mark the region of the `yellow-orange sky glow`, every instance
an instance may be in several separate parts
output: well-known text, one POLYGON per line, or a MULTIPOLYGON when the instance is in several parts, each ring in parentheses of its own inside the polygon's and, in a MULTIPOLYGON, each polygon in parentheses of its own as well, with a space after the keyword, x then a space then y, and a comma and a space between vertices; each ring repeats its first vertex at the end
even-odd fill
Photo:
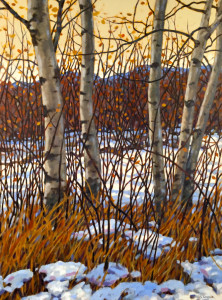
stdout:
MULTIPOLYGON (((108 37, 109 24, 108 20, 112 17, 114 17, 115 21, 119 21, 118 16, 126 17, 128 20, 132 20, 132 15, 134 11, 137 0, 97 0, 95 7, 95 28, 98 28, 102 38, 108 37)), ((13 27, 9 24, 9 33, 13 38, 13 50, 10 58, 17 56, 21 48, 21 27, 18 21, 13 19, 10 13, 2 10, 0 12, 0 51, 2 54, 4 46, 7 46, 6 36, 7 32, 7 26, 5 17, 8 16, 7 22, 14 23, 15 32, 13 32, 13 27)), ((165 24, 173 29, 176 25, 176 29, 181 31, 190 32, 199 27, 201 14, 185 8, 177 13, 176 18, 172 18, 165 24)), ((19 14, 27 18, 27 0, 8 0, 7 3, 11 5, 19 14)), ((140 0, 139 3, 136 16, 136 20, 146 22, 146 18, 150 11, 147 5, 147 0, 140 0)), ((177 4, 176 0, 168 0, 167 13, 169 13, 177 4)), ((52 9, 57 6, 57 2, 54 0, 49 0, 50 11, 53 16, 52 9)), ((60 40, 60 46, 66 41, 66 33, 64 32, 60 40)), ((95 44, 98 52, 101 50, 101 41, 97 40, 95 44)), ((29 45, 30 58, 34 59, 34 52, 31 45, 29 45)), ((120 26, 115 33, 117 37, 120 31, 123 33, 125 29, 120 26)), ((76 4, 72 12, 73 15, 77 14, 78 10, 78 4, 76 4)), ((149 0, 150 7, 154 9, 155 0, 149 0)), ((143 47, 147 41, 145 38, 141 43, 143 47)), ((129 31, 133 32, 133 27, 128 26, 129 31)), ((27 32, 27 40, 31 41, 29 34, 27 32)), ((186 3, 190 3, 190 0, 182 0, 186 3)), ((138 34, 134 33, 133 38, 138 37, 138 34)), ((209 56, 210 60, 214 54, 210 54, 209 56)), ((204 6, 196 5, 199 9, 204 6)), ((215 15, 216 14, 212 14, 212 21, 215 15)), ((107 41, 103 41, 105 45, 107 41)), ((141 29, 143 27, 137 27, 141 29)), ((216 0, 214 1, 216 5, 216 0)), ((2 7, 1 3, 0 7, 2 7)))

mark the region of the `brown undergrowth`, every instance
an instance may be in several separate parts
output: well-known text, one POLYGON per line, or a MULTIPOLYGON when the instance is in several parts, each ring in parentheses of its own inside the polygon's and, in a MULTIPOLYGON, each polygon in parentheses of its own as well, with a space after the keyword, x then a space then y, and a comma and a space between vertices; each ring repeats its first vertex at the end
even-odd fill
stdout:
MULTIPOLYGON (((86 265, 88 270, 105 261, 117 262, 127 267, 129 271, 137 270, 141 271, 141 276, 138 280, 142 281, 153 280, 159 283, 171 279, 182 280, 185 284, 189 282, 189 277, 183 271, 180 262, 187 260, 193 262, 200 259, 202 255, 209 256, 211 250, 222 247, 221 219, 222 203, 222 196, 221 189, 218 189, 210 199, 203 202, 188 212, 181 211, 178 205, 173 208, 165 209, 164 222, 160 225, 159 233, 173 238, 174 242, 167 253, 163 251, 161 256, 155 260, 150 260, 143 252, 139 252, 136 244, 126 238, 122 231, 117 228, 115 232, 108 234, 102 225, 98 232, 87 241, 83 237, 80 241, 72 234, 81 230, 86 230, 93 224, 92 220, 105 220, 108 216, 128 225, 135 231, 133 224, 145 228, 146 217, 144 213, 144 207, 133 207, 132 219, 127 218, 123 210, 127 211, 127 206, 119 211, 115 208, 108 205, 83 208, 80 204, 69 215, 65 208, 67 198, 51 212, 45 215, 38 205, 22 209, 18 216, 11 218, 13 207, 9 208, 7 212, 1 215, 0 252, 0 268, 3 279, 9 274, 16 271, 29 268, 34 272, 34 277, 21 288, 10 295, 6 293, 2 295, 0 299, 19 299, 23 296, 34 294, 46 290, 42 275, 38 273, 39 266, 55 262, 59 260, 80 262, 86 265), (191 241, 191 237, 197 240, 191 241)), ((158 235, 158 229, 153 227, 154 235, 158 235)), ((70 287, 74 286, 75 280, 70 281, 70 287)), ((130 281, 133 279, 129 277, 123 281, 130 281)))

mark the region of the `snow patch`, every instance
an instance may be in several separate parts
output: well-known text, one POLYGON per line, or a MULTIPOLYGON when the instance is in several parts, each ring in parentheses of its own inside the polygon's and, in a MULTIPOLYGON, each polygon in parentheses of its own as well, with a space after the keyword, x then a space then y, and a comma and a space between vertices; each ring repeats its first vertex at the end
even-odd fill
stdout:
POLYGON ((84 272, 86 271, 87 267, 80 263, 71 262, 67 262, 57 261, 59 262, 48 264, 49 265, 44 265, 39 269, 39 273, 46 274, 46 276, 43 281, 49 281, 47 282, 54 281, 58 281, 71 280, 75 278, 78 280, 80 280, 85 277, 84 272))
POLYGON ((64 281, 53 281, 48 283, 47 286, 48 292, 54 296, 58 297, 59 296, 63 293, 63 292, 68 290, 69 282, 68 280, 64 281))
POLYGON ((5 292, 4 289, 3 283, 3 279, 1 275, 0 278, 0 296, 5 292))
MULTIPOLYGON (((108 225, 108 220, 100 221, 100 223, 94 221, 94 224, 89 227, 89 230, 74 232, 71 236, 71 238, 76 238, 79 240, 81 240, 84 236, 84 240, 87 241, 90 239, 90 235, 95 235, 101 233, 101 232, 105 234, 106 236, 108 233, 108 226, 110 226, 110 234, 112 234, 115 232, 115 228, 119 229, 117 230, 119 231, 117 232, 122 231, 126 228, 130 228, 129 224, 122 223, 122 225, 117 219, 117 221, 114 219, 110 219, 109 224, 108 225)), ((91 221, 90 223, 92 224, 93 222, 91 221)))
POLYGON ((104 270, 104 263, 99 265, 89 272, 86 276, 90 283, 100 286, 102 286, 102 285, 107 287, 112 285, 117 281, 122 278, 128 277, 129 273, 127 269, 128 268, 123 267, 122 265, 111 262, 110 261, 108 269, 105 273, 104 270))
POLYGON ((131 240, 136 244, 134 245, 138 245, 138 250, 141 251, 146 254, 147 257, 150 257, 151 261, 154 257, 158 258, 161 254, 163 250, 167 251, 171 249, 167 247, 173 242, 173 239, 169 237, 164 236, 160 234, 158 235, 154 232, 151 230, 142 229, 135 232, 131 230, 126 230, 124 233, 126 238, 130 239, 131 240))
POLYGON ((92 291, 90 285, 86 285, 85 282, 82 282, 78 284, 72 289, 63 293, 61 296, 61 300, 89 300, 91 299, 92 291))
POLYGON ((38 294, 25 297, 22 298, 22 300, 51 300, 52 298, 51 294, 50 294, 46 292, 42 292, 38 294))
POLYGON ((132 271, 130 274, 132 278, 136 278, 141 277, 141 272, 137 271, 132 271))
POLYGON ((195 282, 201 282, 205 281, 211 284, 216 283, 222 283, 222 257, 220 256, 214 256, 214 260, 210 257, 204 257, 199 261, 192 264, 187 261, 186 262, 182 262, 181 264, 184 269, 184 271, 190 275, 192 281, 195 282))
POLYGON ((33 276, 33 272, 29 269, 24 269, 26 270, 20 270, 16 272, 10 274, 2 281, 8 286, 4 287, 5 292, 6 291, 12 293, 15 289, 20 288, 22 287, 24 283, 30 280, 33 276))

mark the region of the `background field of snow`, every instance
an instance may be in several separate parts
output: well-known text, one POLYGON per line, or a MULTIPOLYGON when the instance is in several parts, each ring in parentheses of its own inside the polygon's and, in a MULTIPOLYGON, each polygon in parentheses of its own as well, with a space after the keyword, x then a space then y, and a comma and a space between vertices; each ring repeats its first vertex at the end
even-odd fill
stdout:
MULTIPOLYGON (((114 134, 112 134, 113 139, 106 133, 99 132, 98 136, 100 145, 100 149, 111 149, 111 153, 101 152, 102 170, 102 177, 105 178, 107 192, 111 189, 111 195, 113 199, 118 205, 122 206, 131 202, 140 205, 144 202, 145 190, 147 188, 149 193, 153 198, 153 185, 151 171, 152 165, 150 161, 150 149, 147 145, 142 149, 126 149, 127 142, 116 139, 114 134), (149 163, 150 169, 146 168, 149 163)), ((12 142, 7 146, 13 149, 13 156, 5 154, 7 156, 2 155, 2 163, 9 164, 5 169, 3 164, 1 183, 2 181, 2 191, 0 197, 0 203, 4 197, 4 193, 8 193, 9 205, 13 198, 18 200, 27 196, 27 187, 38 179, 42 182, 44 177, 41 168, 42 162, 40 158, 33 160, 33 164, 27 163, 20 165, 15 162, 21 159, 21 152, 23 157, 30 157, 30 149, 33 156, 38 152, 33 147, 28 140, 23 146, 17 142, 12 142), (37 169, 34 173, 33 168, 37 169), (37 178, 34 177, 38 174, 37 178)), ((208 197, 214 187, 217 180, 220 180, 222 168, 222 157, 221 153, 222 145, 222 138, 218 134, 214 134, 208 139, 203 140, 202 147, 200 154, 200 164, 202 168, 198 168, 195 180, 197 181, 203 194, 208 189, 208 197), (207 153, 202 150, 207 146, 208 148, 207 153)), ((174 159, 177 149, 168 146, 164 146, 164 155, 171 160, 166 159, 166 167, 165 174, 170 181, 173 175, 169 176, 173 164, 169 161, 174 159)), ((76 161, 77 176, 68 170, 67 179, 76 180, 81 184, 83 184, 84 171, 80 169, 84 164, 83 157, 78 157, 78 161, 76 161)), ((70 133, 69 141, 67 145, 67 158, 75 149, 77 143, 79 150, 80 154, 82 145, 79 140, 79 136, 70 133)), ((197 188, 193 198, 196 203, 200 196, 200 191, 197 188)), ((123 133, 120 137, 129 138, 132 133, 128 131, 123 133)), ((173 138, 169 136, 169 141, 173 138)), ((142 133, 138 132, 137 133, 142 135, 142 133)), ((128 144, 130 145, 130 139, 128 144)))

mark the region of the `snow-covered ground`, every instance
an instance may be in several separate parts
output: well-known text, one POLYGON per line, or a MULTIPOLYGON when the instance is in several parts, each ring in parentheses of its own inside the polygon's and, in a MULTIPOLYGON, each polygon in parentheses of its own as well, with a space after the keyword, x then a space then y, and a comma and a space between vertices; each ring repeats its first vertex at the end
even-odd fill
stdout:
MULTIPOLYGON (((211 257, 204 257, 199 261, 192 264, 187 261, 181 263, 184 270, 190 277, 190 282, 186 286, 182 281, 174 280, 166 281, 159 285, 154 282, 146 281, 144 284, 135 280, 141 276, 141 272, 136 270, 130 273, 126 268, 119 264, 110 262, 108 269, 104 274, 104 264, 99 265, 89 272, 83 264, 79 263, 58 261, 58 262, 42 266, 38 271, 40 274, 44 274, 45 291, 38 294, 24 297, 21 299, 28 300, 48 300, 52 299, 56 300, 60 299, 65 300, 118 300, 122 299, 129 300, 159 300, 163 299, 172 300, 199 299, 213 299, 222 300, 222 250, 217 249, 213 252, 211 257), (75 286, 69 289, 69 281, 75 279, 75 286), (119 283, 112 289, 113 283, 119 283), (128 282, 119 282, 122 279, 128 282), (95 290, 94 286, 99 287, 95 290)), ((0 296, 7 292, 11 293, 16 289, 20 288, 27 282, 31 280, 33 273, 29 269, 18 271, 9 275, 4 279, 0 277, 0 296)))
MULTIPOLYGON (((102 132, 98 133, 100 148, 107 150, 101 152, 102 172, 102 176, 106 184, 106 190, 111 192, 113 200, 122 206, 131 202, 135 204, 141 205, 147 192, 153 197, 153 185, 151 172, 152 164, 150 160, 150 149, 147 145, 140 149, 133 148, 130 139, 132 132, 128 131, 119 135, 114 132, 112 135, 102 132), (125 141, 129 139, 128 143, 125 141), (130 146, 130 150, 127 146, 130 146)), ((23 156, 30 156, 30 150, 34 155, 37 150, 28 140, 23 146, 17 142, 12 142, 6 146, 13 149, 13 153, 2 155, 2 164, 7 163, 9 167, 3 168, 1 180, 2 184, 2 191, 0 197, 0 205, 4 197, 4 193, 8 193, 9 204, 14 199, 28 196, 27 193, 27 187, 32 182, 43 179, 43 175, 41 169, 40 160, 34 159, 34 166, 30 163, 25 163, 21 165, 15 162, 23 156), (33 171, 36 167, 36 172, 33 171)), ((221 181, 222 161, 221 148, 222 150, 222 137, 217 134, 215 134, 203 140, 202 148, 200 152, 200 158, 198 171, 195 179, 199 186, 203 194, 208 190, 209 195, 217 180, 221 181), (207 147, 207 151, 202 150, 207 147)), ((172 176, 172 162, 178 149, 164 145, 164 154, 167 158, 165 172, 168 179, 172 176)), ((70 138, 67 147, 67 157, 74 151, 77 144, 80 154, 82 145, 79 141, 79 135, 69 134, 70 138)), ((77 176, 77 181, 83 184, 83 179, 81 167, 84 165, 83 161, 83 157, 79 158, 79 163, 76 159, 77 176)), ((201 195, 200 190, 196 189, 193 198, 195 204, 201 195)), ((67 179, 75 180, 73 169, 68 175, 67 179)), ((134 136, 142 136, 141 132, 133 132, 134 136)), ((169 141, 173 141, 174 137, 169 134, 169 141)), ((2 206, 6 208, 4 202, 2 206)))
MULTIPOLYGON (((59 261, 36 268, 35 270, 43 279, 45 291, 35 295, 31 295, 21 298, 27 300, 45 300, 49 299, 56 300, 122 300, 159 300, 164 299, 168 300, 203 299, 222 299, 222 249, 214 249, 209 257, 202 257, 200 261, 192 263, 188 261, 178 262, 190 279, 188 284, 178 280, 169 280, 158 285, 155 281, 153 282, 148 281, 140 283, 141 273, 138 269, 129 272, 127 268, 114 262, 110 262, 107 270, 104 273, 104 263, 96 266, 93 270, 88 270, 86 266, 79 262, 65 262, 59 261)), ((149 241, 147 249, 147 255, 152 259, 153 252, 150 250, 155 242, 156 233, 151 229, 155 226, 154 222, 149 222, 150 231, 140 230, 137 233, 130 230, 128 224, 121 224, 110 218, 110 232, 113 233, 117 225, 126 238, 133 239, 135 243, 140 248, 144 242, 149 241)), ((0 275, 0 295, 9 295, 24 285, 31 280, 34 274, 30 269, 16 271, 3 279, 0 275)), ((160 235, 156 242, 156 257, 176 246, 172 238, 160 235)), ((74 232, 71 238, 84 239, 89 240, 89 235, 87 231, 74 232)), ((93 236, 100 225, 94 221, 94 226, 91 225, 89 229, 93 236)), ((106 220, 103 225, 105 234, 108 234, 108 221, 106 220)))
MULTIPOLYGON (((191 282, 185 286, 182 281, 170 280, 159 285, 154 282, 147 281, 143 284, 136 280, 140 278, 141 274, 139 270, 135 270, 131 273, 123 266, 111 262, 105 275, 103 265, 99 265, 94 269, 90 271, 79 262, 59 262, 40 267, 37 271, 44 276, 45 292, 22 299, 55 299, 101 300, 118 300, 123 299, 128 300, 133 299, 137 300, 160 299, 176 300, 191 299, 222 299, 222 250, 216 249, 210 257, 202 257, 201 261, 193 263, 186 261, 181 263, 182 268, 190 276, 191 282), (75 278, 76 285, 70 289, 69 282, 75 278), (114 288, 110 287, 115 283, 119 284, 114 288), (126 281, 118 283, 122 278, 126 281), (95 285, 100 288, 95 291, 95 285)), ((145 191, 144 180, 147 173, 147 163, 149 159, 149 153, 143 149, 128 149, 119 154, 114 152, 108 156, 106 152, 101 153, 103 174, 107 179, 107 190, 112 186, 111 193, 113 200, 123 205, 135 200, 139 204, 143 203, 145 191), (120 178, 120 174, 124 174, 124 179, 120 178), (120 190, 122 190, 120 199, 120 190)), ((133 240, 139 250, 146 244, 146 255, 152 259, 154 254, 152 250, 154 242, 156 249, 156 257, 174 247, 175 243, 172 238, 160 235, 155 240, 154 224, 150 222, 148 230, 141 229, 136 232, 126 224, 111 219, 109 223, 111 234, 117 226, 126 239, 133 240)), ((205 167, 196 175, 203 192, 209 184, 208 194, 220 176, 222 167, 221 155, 222 143, 222 138, 215 134, 202 142, 204 147, 207 142, 208 148, 207 155, 203 155, 203 148, 201 151, 201 164, 205 167), (199 179, 204 178, 204 183, 199 179)), ((34 276, 31 270, 20 270, 9 275, 3 279, 0 275, 0 295, 7 292, 12 293, 16 288, 20 288, 34 276)), ((32 171, 32 166, 28 163, 23 166, 15 165, 14 172, 18 174, 27 181, 32 171)), ((3 169, 2 179, 9 187, 18 183, 12 179, 13 174, 3 169)), ((114 139, 107 143, 108 139, 102 140, 101 148, 117 149, 118 140, 114 139)), ((89 239, 89 231, 73 232, 72 238, 89 239)), ((15 144, 15 154, 11 157, 5 157, 8 163, 15 161, 19 157, 20 145, 15 144)), ((176 149, 165 147, 163 152, 171 157, 175 156, 176 149)), ((90 224, 90 232, 93 236, 100 226, 95 221, 94 225, 90 224)), ((101 225, 105 235, 108 230, 108 221, 106 219, 101 225)), ((150 174, 149 183, 149 192, 152 196, 153 190, 152 179, 150 174)), ((196 202, 200 196, 197 189, 194 196, 196 202)), ((79 172, 76 178, 81 182, 81 173, 79 172)), ((166 170, 170 170, 170 163, 168 163, 166 170)), ((77 138, 73 136, 73 144, 77 138)), ((27 142, 27 148, 32 147, 27 142)), ((17 193, 15 189, 13 196, 17 193)))

